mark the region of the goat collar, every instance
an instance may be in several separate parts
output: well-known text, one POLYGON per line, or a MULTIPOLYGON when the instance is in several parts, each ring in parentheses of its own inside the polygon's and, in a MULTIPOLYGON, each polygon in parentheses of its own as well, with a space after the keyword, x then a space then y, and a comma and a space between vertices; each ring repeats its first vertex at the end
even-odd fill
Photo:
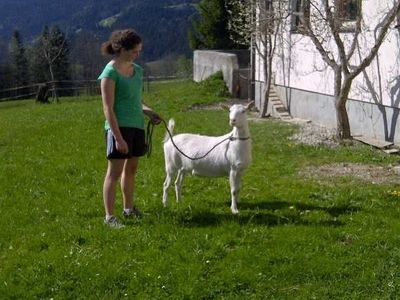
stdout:
POLYGON ((241 140, 239 141, 244 141, 250 139, 249 135, 248 137, 234 137, 232 134, 229 138, 230 141, 241 140))

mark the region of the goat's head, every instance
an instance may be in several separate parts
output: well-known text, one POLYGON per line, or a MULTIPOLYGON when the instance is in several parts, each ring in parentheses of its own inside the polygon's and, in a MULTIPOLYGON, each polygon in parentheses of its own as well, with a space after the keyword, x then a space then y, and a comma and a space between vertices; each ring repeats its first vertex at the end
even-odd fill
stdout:
POLYGON ((224 109, 229 110, 230 114, 229 115, 229 122, 231 126, 238 127, 238 128, 243 127, 246 123, 247 125, 247 116, 246 112, 251 109, 254 105, 254 101, 247 104, 248 105, 234 104, 234 105, 230 107, 225 105, 221 105, 224 109))

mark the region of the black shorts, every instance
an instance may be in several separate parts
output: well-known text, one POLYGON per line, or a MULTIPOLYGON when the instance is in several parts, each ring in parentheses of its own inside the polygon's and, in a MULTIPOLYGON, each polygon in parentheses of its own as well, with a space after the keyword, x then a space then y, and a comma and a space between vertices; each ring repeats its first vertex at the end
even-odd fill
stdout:
POLYGON ((139 157, 145 155, 147 148, 145 142, 145 130, 141 129, 129 127, 119 127, 120 131, 123 138, 128 145, 129 150, 127 154, 123 154, 116 149, 116 141, 112 133, 111 129, 106 130, 105 134, 106 140, 106 155, 107 159, 128 159, 134 157, 139 157))

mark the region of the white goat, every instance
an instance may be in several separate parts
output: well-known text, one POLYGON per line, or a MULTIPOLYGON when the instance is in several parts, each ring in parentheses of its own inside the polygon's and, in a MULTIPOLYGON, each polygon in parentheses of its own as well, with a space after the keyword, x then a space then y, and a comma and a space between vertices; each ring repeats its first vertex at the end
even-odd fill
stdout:
MULTIPOLYGON (((181 189, 184 178, 187 173, 191 173, 193 175, 211 177, 229 176, 231 195, 231 210, 234 215, 239 212, 237 207, 241 176, 243 172, 249 165, 251 161, 251 144, 250 135, 246 113, 255 103, 251 102, 246 106, 236 104, 230 107, 223 107, 230 110, 229 119, 230 124, 234 129, 226 135, 215 137, 190 134, 180 134, 172 137, 172 141, 167 132, 164 142, 164 150, 166 173, 166 177, 163 188, 163 204, 167 207, 168 193, 168 189, 174 176, 178 173, 175 181, 176 201, 179 202, 181 198, 181 189), (197 158, 203 156, 218 143, 221 143, 207 155, 204 158, 192 160, 184 156, 181 152, 192 158, 197 158), (180 149, 178 151, 174 144, 180 149)), ((172 134, 175 124, 174 119, 169 119, 168 128, 172 136, 172 134)))

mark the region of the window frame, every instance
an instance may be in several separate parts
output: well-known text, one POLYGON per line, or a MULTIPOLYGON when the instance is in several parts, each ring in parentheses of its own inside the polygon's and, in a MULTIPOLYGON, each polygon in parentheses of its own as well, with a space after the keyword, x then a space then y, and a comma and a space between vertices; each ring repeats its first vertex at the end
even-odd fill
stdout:
POLYGON ((361 12, 362 1, 360 0, 335 0, 335 10, 337 10, 337 14, 342 21, 343 22, 355 22, 361 12), (349 6, 353 4, 355 4, 355 10, 354 15, 350 15, 353 13, 349 10, 349 6))
POLYGON ((340 32, 344 33, 349 32, 349 33, 354 32, 356 31, 357 21, 357 19, 361 16, 362 12, 362 0, 335 0, 335 15, 337 19, 340 23, 339 22, 340 29, 339 27, 340 32), (355 3, 356 5, 356 11, 353 17, 350 15, 350 11, 346 10, 345 12, 346 8, 345 6, 347 1, 351 3, 348 4, 355 3))
POLYGON ((301 23, 301 18, 309 18, 310 16, 310 10, 311 6, 310 4, 310 0, 293 0, 289 3, 291 3, 291 27, 290 29, 291 33, 296 34, 305 34, 305 31, 303 26, 301 23))

